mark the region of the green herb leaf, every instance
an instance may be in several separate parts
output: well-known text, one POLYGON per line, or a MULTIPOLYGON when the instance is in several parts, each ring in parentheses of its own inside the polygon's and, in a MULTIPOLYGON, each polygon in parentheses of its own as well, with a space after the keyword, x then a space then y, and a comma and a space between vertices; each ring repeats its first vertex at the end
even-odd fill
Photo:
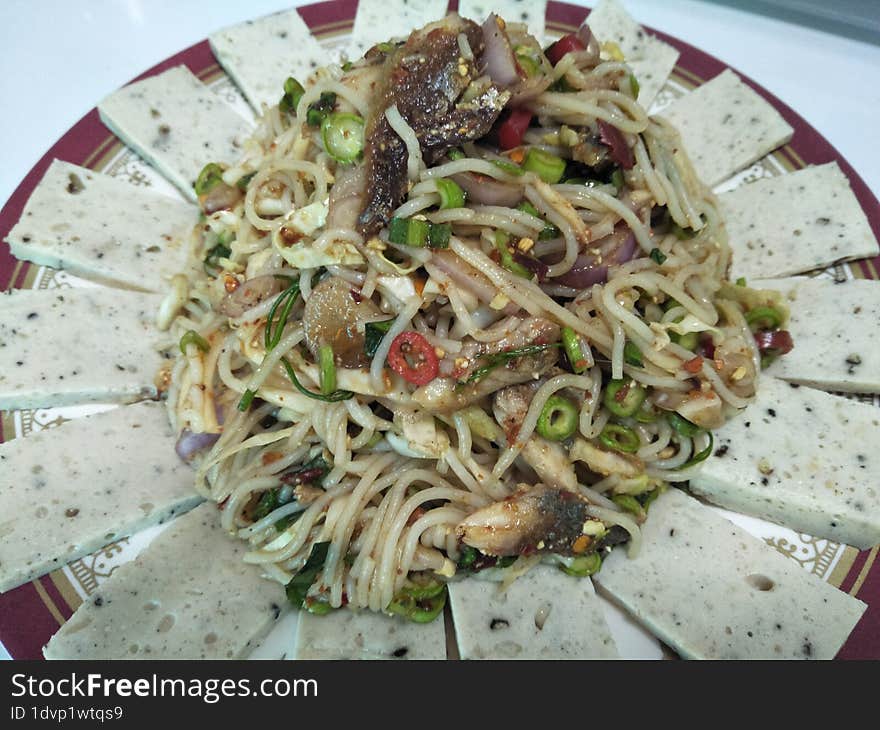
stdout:
POLYGON ((479 380, 496 368, 506 364, 517 358, 538 354, 550 348, 559 347, 561 343, 556 342, 542 345, 534 345, 493 354, 480 356, 487 361, 483 366, 474 370, 465 382, 467 384, 475 382, 479 380))

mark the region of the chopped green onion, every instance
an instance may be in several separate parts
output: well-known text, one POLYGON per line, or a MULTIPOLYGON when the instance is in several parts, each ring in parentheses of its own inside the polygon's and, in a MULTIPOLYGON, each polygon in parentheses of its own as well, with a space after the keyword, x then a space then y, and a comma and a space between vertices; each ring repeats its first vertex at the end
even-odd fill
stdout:
POLYGON ((558 347, 560 343, 551 343, 542 345, 533 345, 522 348, 505 351, 489 355, 481 356, 488 360, 487 364, 474 370, 464 383, 469 384, 477 381, 496 368, 520 357, 535 355, 540 353, 550 348, 558 347))
POLYGON ((495 234, 495 246, 499 253, 501 266, 516 275, 527 279, 531 279, 533 274, 530 270, 515 260, 508 246, 510 237, 506 232, 499 230, 495 234))
POLYGON ((560 569, 567 574, 576 577, 587 577, 596 573, 601 567, 602 562, 601 557, 596 551, 587 555, 579 556, 570 561, 567 565, 563 563, 560 564, 560 569))
POLYGON ((553 395, 547 400, 537 421, 536 430, 540 436, 553 441, 562 441, 573 435, 578 425, 578 408, 573 402, 559 395, 553 395))
POLYGON ((587 370, 588 361, 584 356, 581 345, 581 338, 571 327, 563 326, 561 332, 561 337, 564 350, 573 371, 577 374, 581 374, 587 370))
POLYGON ((630 428, 617 424, 609 423, 603 429, 599 435, 600 441, 607 447, 621 452, 630 453, 634 453, 640 448, 640 441, 638 435, 630 428))
POLYGON ((527 152, 522 167, 526 171, 534 172, 545 182, 549 184, 554 184, 559 182, 564 176, 566 167, 566 160, 540 149, 532 147, 527 152))
POLYGON ((393 599, 387 609, 391 613, 396 614, 416 623, 429 623, 442 613, 446 603, 447 593, 446 583, 437 581, 424 585, 412 585, 404 587, 393 599))
POLYGON ((748 311, 745 315, 746 321, 753 332, 760 330, 770 330, 778 328, 781 324, 783 319, 783 315, 778 309, 768 306, 760 306, 748 311))
POLYGON ((462 159, 466 157, 465 153, 461 150, 456 148, 452 148, 454 149, 449 150, 447 154, 448 158, 452 161, 456 161, 462 159))
POLYGON ((745 277, 739 277, 735 282, 737 286, 744 287, 747 285, 747 281, 745 277))
POLYGON ((641 350, 632 342, 626 342, 623 354, 625 363, 637 367, 643 367, 643 360, 641 350))
POLYGON ((295 114, 298 105, 300 100, 305 93, 304 87, 293 77, 288 77, 284 83, 284 94, 279 102, 279 111, 286 113, 295 114))
POLYGON ((333 113, 326 116, 321 123, 321 134, 325 152, 337 161, 344 164, 356 161, 363 152, 364 144, 364 121, 362 117, 351 113, 333 113))
POLYGON ((179 345, 181 353, 186 356, 187 354, 187 348, 189 344, 193 344, 201 351, 206 352, 210 349, 210 345, 199 333, 194 330, 189 330, 181 337, 179 345))
POLYGON ((457 183, 450 179, 442 178, 436 180, 437 191, 440 196, 440 209, 459 208, 464 207, 465 201, 465 194, 463 190, 457 183))
POLYGON ((470 546, 464 545, 462 548, 460 556, 457 565, 458 569, 466 569, 472 566, 480 555, 479 551, 470 546))
POLYGON ((616 189, 618 193, 625 185, 625 179, 622 171, 618 168, 614 170, 611 176, 611 183, 616 189))
POLYGON ((706 459, 712 452, 714 444, 714 439, 712 433, 708 431, 706 431, 708 438, 708 443, 706 447, 686 462, 679 467, 679 469, 685 469, 700 463, 706 459))
POLYGON ((218 163, 209 163, 201 170, 193 187, 197 196, 201 196, 206 194, 219 184, 223 182, 222 177, 223 169, 218 163))
POLYGON ((429 235, 430 225, 428 221, 416 218, 402 218, 394 217, 390 222, 388 228, 388 237, 390 242, 398 244, 419 247, 423 247, 427 244, 429 235))
POLYGON ((326 117, 333 109, 336 103, 336 94, 332 92, 323 92, 317 101, 313 103, 308 107, 306 120, 308 125, 314 127, 320 127, 326 117))
POLYGON ((667 256, 661 252, 659 248, 653 248, 648 256, 659 265, 661 265, 667 260, 667 256))
POLYGON ((395 320, 393 319, 377 322, 368 322, 365 326, 365 337, 364 350, 366 355, 371 358, 375 355, 379 345, 395 320))
POLYGON ((205 272, 210 276, 215 276, 220 273, 221 269, 219 263, 219 258, 228 258, 231 254, 231 249, 222 242, 218 242, 215 246, 208 250, 205 258, 203 264, 205 272))
POLYGON ((336 388, 336 370, 333 350, 331 345, 326 344, 319 347, 318 357, 320 390, 322 395, 330 395, 336 388))
POLYGON ((604 404, 606 408, 618 417, 631 417, 638 411, 647 396, 647 391, 633 380, 611 380, 606 388, 604 396, 604 404))
POLYGON ((639 83, 634 74, 630 74, 629 78, 630 88, 633 98, 637 99, 639 94, 640 88, 639 83))
POLYGON ((494 159, 490 161, 497 167, 508 174, 515 176, 520 176, 524 174, 524 169, 510 161, 498 159, 494 159))
POLYGON ((645 512, 640 502, 631 494, 618 494, 612 496, 612 501, 625 511, 633 514, 640 519, 644 519, 645 515, 645 512))
POLYGON ((645 401, 640 408, 632 417, 639 423, 653 423, 658 419, 658 415, 649 401, 645 401))
MULTIPOLYGON (((547 240, 558 237, 560 233, 559 229, 554 225, 545 221, 545 226, 539 234, 538 240, 547 240)), ((528 201, 525 201, 517 206, 517 209, 542 220, 544 220, 540 212, 537 208, 528 201)))
POLYGON ((681 416, 675 412, 668 412, 667 419, 670 425, 679 435, 689 438, 697 434, 701 430, 698 426, 681 416))
POLYGON ((680 335, 674 333, 670 333, 670 338, 671 340, 685 349, 693 351, 696 347, 698 343, 698 333, 694 332, 691 332, 680 335))
POLYGON ((432 223, 429 228, 428 237, 428 247, 432 249, 448 249, 452 231, 452 227, 451 223, 432 223))
POLYGON ((349 61, 344 62, 341 67, 343 71, 350 71, 354 66, 353 62, 349 61))

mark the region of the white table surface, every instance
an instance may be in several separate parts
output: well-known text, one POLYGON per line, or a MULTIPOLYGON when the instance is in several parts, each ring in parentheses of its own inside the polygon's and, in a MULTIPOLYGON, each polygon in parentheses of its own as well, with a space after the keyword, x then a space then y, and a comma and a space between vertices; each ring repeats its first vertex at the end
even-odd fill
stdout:
MULTIPOLYGON (((0 126, 3 149, 0 167, 0 201, 5 202, 28 171, 59 137, 106 95, 156 63, 225 26, 303 3, 285 0, 0 0, 0 97, 3 105, 0 126)), ((880 196, 880 147, 875 116, 880 105, 880 47, 696 0, 624 0, 626 7, 638 21, 697 46, 756 80, 802 115, 846 157, 876 195, 880 196)))

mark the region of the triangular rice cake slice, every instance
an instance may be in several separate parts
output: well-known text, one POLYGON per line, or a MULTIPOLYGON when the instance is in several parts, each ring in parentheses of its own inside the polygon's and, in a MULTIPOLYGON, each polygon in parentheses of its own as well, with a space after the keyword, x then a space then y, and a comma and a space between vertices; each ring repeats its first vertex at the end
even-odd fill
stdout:
POLYGON ((617 44, 631 68, 639 84, 638 102, 644 107, 648 109, 672 72, 680 55, 678 50, 645 31, 627 12, 617 0, 601 0, 590 13, 587 19, 587 23, 594 36, 601 42, 613 42, 617 44))
POLYGON ((243 141, 252 133, 252 125, 228 104, 201 82, 184 66, 176 66, 162 73, 131 84, 112 93, 98 105, 101 119, 118 137, 174 184, 189 200, 196 201, 193 185, 203 167, 210 162, 234 164, 243 155, 243 141))
POLYGON ((154 323, 161 299, 160 295, 99 287, 44 290, 12 290, 0 296, 0 409, 15 409, 70 405, 88 402, 132 402, 157 396, 156 376, 165 361, 155 349, 153 342, 157 333, 154 323))
POLYGON ((443 615, 426 624, 414 623, 401 618, 365 610, 339 609, 319 617, 304 610, 300 613, 294 659, 352 660, 400 659, 415 660, 446 660, 446 642, 443 615))
POLYGON ((757 288, 782 291, 786 296, 791 318, 787 326, 793 338, 794 348, 785 356, 777 358, 767 371, 771 375, 792 382, 834 391, 865 393, 880 393, 880 339, 876 330, 880 322, 880 282, 872 280, 849 280, 838 283, 830 278, 798 278, 763 280, 752 284, 757 288))
POLYGON ((12 253, 19 258, 43 265, 67 270, 77 275, 116 285, 159 292, 167 288, 168 279, 185 267, 187 237, 198 219, 198 209, 191 204, 61 160, 53 160, 48 170, 29 198, 21 217, 6 238, 12 253))
POLYGON ((775 108, 747 85, 732 70, 728 69, 662 110, 661 115, 673 124, 679 131, 685 148, 697 174, 706 185, 715 186, 768 154, 791 139, 793 130, 775 108))
POLYGON ((583 659, 616 658, 618 653, 605 619, 602 605, 589 580, 571 577, 552 565, 539 565, 514 581, 503 593, 499 583, 475 577, 449 583, 449 593, 458 647, 462 659, 583 659))
POLYGON ((67 422, 60 426, 0 444, 0 591, 6 591, 90 553, 111 542, 184 512, 202 501, 193 488, 193 472, 175 453, 175 435, 170 427, 163 404, 149 402, 116 409, 67 422))
POLYGON ((630 559, 625 550, 614 550, 594 578, 605 591, 685 659, 833 659, 867 608, 866 604, 838 590, 770 546, 736 526, 678 489, 670 489, 651 505, 648 519, 642 527, 643 544, 638 557, 630 559))
POLYGON ((732 251, 732 277, 763 278, 791 275, 826 267, 836 262, 875 256, 880 252, 880 247, 847 179, 835 161, 775 177, 759 179, 718 196, 732 251))
POLYGON ((261 577, 259 568, 242 561, 248 544, 229 535, 220 525, 220 512, 216 503, 207 502, 175 520, 131 562, 118 567, 76 611, 43 649, 47 659, 231 659, 244 657, 264 637, 287 606, 283 586, 261 577))
POLYGON ((440 19, 446 15, 448 4, 447 0, 359 0, 349 46, 347 52, 349 59, 354 60, 358 59, 375 44, 398 38, 407 38, 413 30, 440 19))
POLYGON ((865 549, 880 544, 880 408, 762 376, 755 401, 715 432, 715 451, 690 480, 692 491, 723 507, 774 522, 791 529, 865 549))
POLYGON ((276 105, 282 97, 284 81, 292 76, 302 83, 319 67, 326 65, 334 58, 331 52, 321 47, 295 8, 223 29, 209 36, 210 45, 217 59, 243 93, 257 113, 262 113, 264 103, 268 108, 276 105))
POLYGON ((481 25, 490 14, 494 13, 502 18, 505 22, 525 24, 528 28, 529 33, 535 37, 539 42, 543 42, 545 35, 545 20, 547 0, 459 0, 458 12, 462 16, 473 20, 481 25))

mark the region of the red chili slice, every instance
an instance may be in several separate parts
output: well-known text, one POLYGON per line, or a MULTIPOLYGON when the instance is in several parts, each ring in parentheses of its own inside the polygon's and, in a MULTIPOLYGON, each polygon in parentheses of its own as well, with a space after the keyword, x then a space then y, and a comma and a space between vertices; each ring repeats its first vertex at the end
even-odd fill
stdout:
POLYGON ((562 37, 548 48, 546 52, 547 59, 555 66, 567 53, 586 50, 586 47, 580 39, 574 34, 570 34, 562 37))
POLYGON ((392 370, 411 383, 420 386, 425 385, 437 377, 439 370, 439 362, 433 347, 422 334, 412 331, 408 331, 400 334, 393 340, 387 357, 387 361, 392 370))
POLYGON ((754 335, 758 349, 761 353, 771 350, 777 351, 783 354, 790 352, 794 346, 792 338, 789 332, 784 330, 776 331, 760 331, 754 335))
POLYGON ((533 117, 532 112, 527 109, 519 108, 512 109, 506 117, 500 124, 498 128, 498 135, 499 145, 502 150, 508 150, 516 148, 522 144, 523 137, 529 126, 533 117))

